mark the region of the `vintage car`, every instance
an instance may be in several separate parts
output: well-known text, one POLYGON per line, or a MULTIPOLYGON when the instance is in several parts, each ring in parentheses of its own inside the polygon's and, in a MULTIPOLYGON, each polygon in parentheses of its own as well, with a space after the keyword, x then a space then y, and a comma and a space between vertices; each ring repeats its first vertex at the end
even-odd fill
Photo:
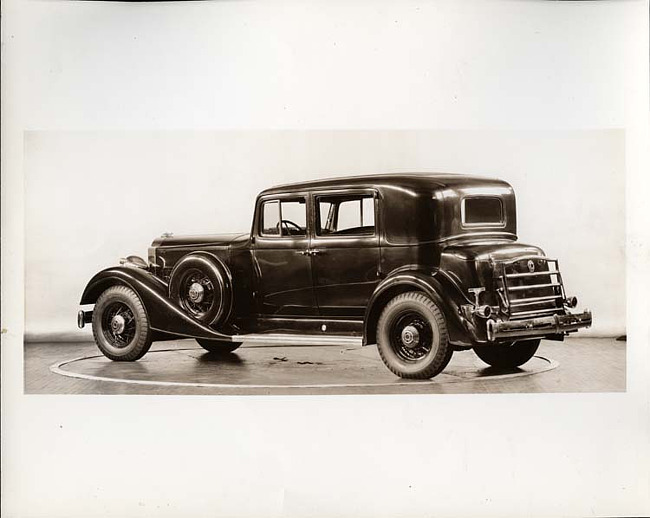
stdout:
POLYGON ((244 234, 177 236, 166 234, 152 242, 147 261, 131 255, 118 266, 101 271, 89 281, 80 302, 95 308, 78 312, 78 327, 91 322, 95 340, 102 353, 114 361, 134 361, 144 356, 153 341, 192 337, 209 352, 232 352, 244 342, 314 345, 325 344, 376 344, 383 363, 398 377, 427 379, 444 370, 454 351, 473 349, 482 361, 499 368, 515 368, 533 358, 541 339, 562 340, 569 333, 591 325, 591 312, 570 313, 578 299, 566 296, 557 260, 546 257, 541 248, 517 241, 515 195, 510 184, 498 179, 454 174, 383 174, 312 181, 270 188, 260 193, 256 201, 251 231, 244 234))

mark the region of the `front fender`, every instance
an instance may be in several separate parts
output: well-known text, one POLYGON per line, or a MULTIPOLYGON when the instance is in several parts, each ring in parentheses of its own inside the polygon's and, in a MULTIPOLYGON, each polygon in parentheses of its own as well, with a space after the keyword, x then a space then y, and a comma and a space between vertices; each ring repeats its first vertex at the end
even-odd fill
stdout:
POLYGON ((451 340, 464 343, 467 339, 467 328, 459 312, 459 304, 463 303, 466 298, 452 279, 438 271, 431 273, 414 269, 412 270, 396 272, 386 278, 377 286, 370 299, 365 313, 363 339, 364 345, 376 343, 376 329, 380 314, 388 302, 397 295, 409 291, 422 291, 434 301, 442 310, 445 315, 451 340))
POLYGON ((124 285, 134 290, 140 298, 147 312, 151 328, 156 331, 188 337, 222 340, 230 340, 230 336, 215 331, 192 317, 168 298, 168 285, 146 270, 127 266, 115 266, 99 272, 88 283, 82 295, 80 304, 94 304, 103 291, 114 285, 124 285))

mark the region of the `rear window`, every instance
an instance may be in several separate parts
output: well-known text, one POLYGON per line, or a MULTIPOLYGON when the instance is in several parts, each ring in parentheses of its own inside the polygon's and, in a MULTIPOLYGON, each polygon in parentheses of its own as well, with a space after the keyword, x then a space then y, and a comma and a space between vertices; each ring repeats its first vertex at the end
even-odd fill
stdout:
POLYGON ((503 208, 501 199, 497 197, 473 197, 463 199, 461 213, 462 211, 462 221, 463 225, 493 225, 500 226, 504 224, 503 208))

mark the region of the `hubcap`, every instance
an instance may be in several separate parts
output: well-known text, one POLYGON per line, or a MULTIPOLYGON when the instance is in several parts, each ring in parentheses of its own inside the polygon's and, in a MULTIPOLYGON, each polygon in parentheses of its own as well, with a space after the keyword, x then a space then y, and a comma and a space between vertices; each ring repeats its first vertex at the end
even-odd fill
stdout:
POLYGON ((215 305, 218 301, 215 298, 215 289, 213 283, 205 273, 197 268, 192 268, 184 273, 180 281, 179 293, 181 293, 180 302, 184 309, 197 318, 201 318, 209 312, 215 305))
POLYGON ((194 282, 189 289, 188 295, 190 299, 193 303, 198 303, 202 302, 204 295, 204 289, 202 285, 196 282, 194 282))
POLYGON ((411 325, 406 325, 402 331, 401 336, 402 341, 404 345, 408 348, 414 348, 418 346, 420 339, 420 335, 418 330, 415 326, 411 325))
POLYGON ((390 325, 390 339, 393 350, 401 360, 409 362, 414 362, 422 360, 430 354, 434 345, 434 333, 432 327, 419 311, 407 310, 395 316, 390 325))
POLYGON ((124 330, 126 325, 126 321, 122 315, 118 314, 113 317, 111 321, 111 329, 113 333, 117 335, 121 334, 124 330))
POLYGON ((116 300, 108 304, 102 313, 101 320, 101 326, 102 332, 107 341, 112 347, 121 348, 127 347, 131 343, 135 337, 137 329, 136 321, 133 310, 125 303, 116 300))

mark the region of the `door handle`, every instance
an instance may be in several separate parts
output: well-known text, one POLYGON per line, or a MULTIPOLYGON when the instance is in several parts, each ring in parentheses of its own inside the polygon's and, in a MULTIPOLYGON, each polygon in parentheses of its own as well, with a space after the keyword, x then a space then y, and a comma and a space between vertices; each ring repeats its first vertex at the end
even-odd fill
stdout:
POLYGON ((310 250, 302 250, 298 252, 300 253, 299 254, 307 256, 312 254, 311 253, 310 250))
POLYGON ((319 249, 312 249, 311 251, 311 255, 315 255, 324 254, 325 252, 325 250, 319 249))

